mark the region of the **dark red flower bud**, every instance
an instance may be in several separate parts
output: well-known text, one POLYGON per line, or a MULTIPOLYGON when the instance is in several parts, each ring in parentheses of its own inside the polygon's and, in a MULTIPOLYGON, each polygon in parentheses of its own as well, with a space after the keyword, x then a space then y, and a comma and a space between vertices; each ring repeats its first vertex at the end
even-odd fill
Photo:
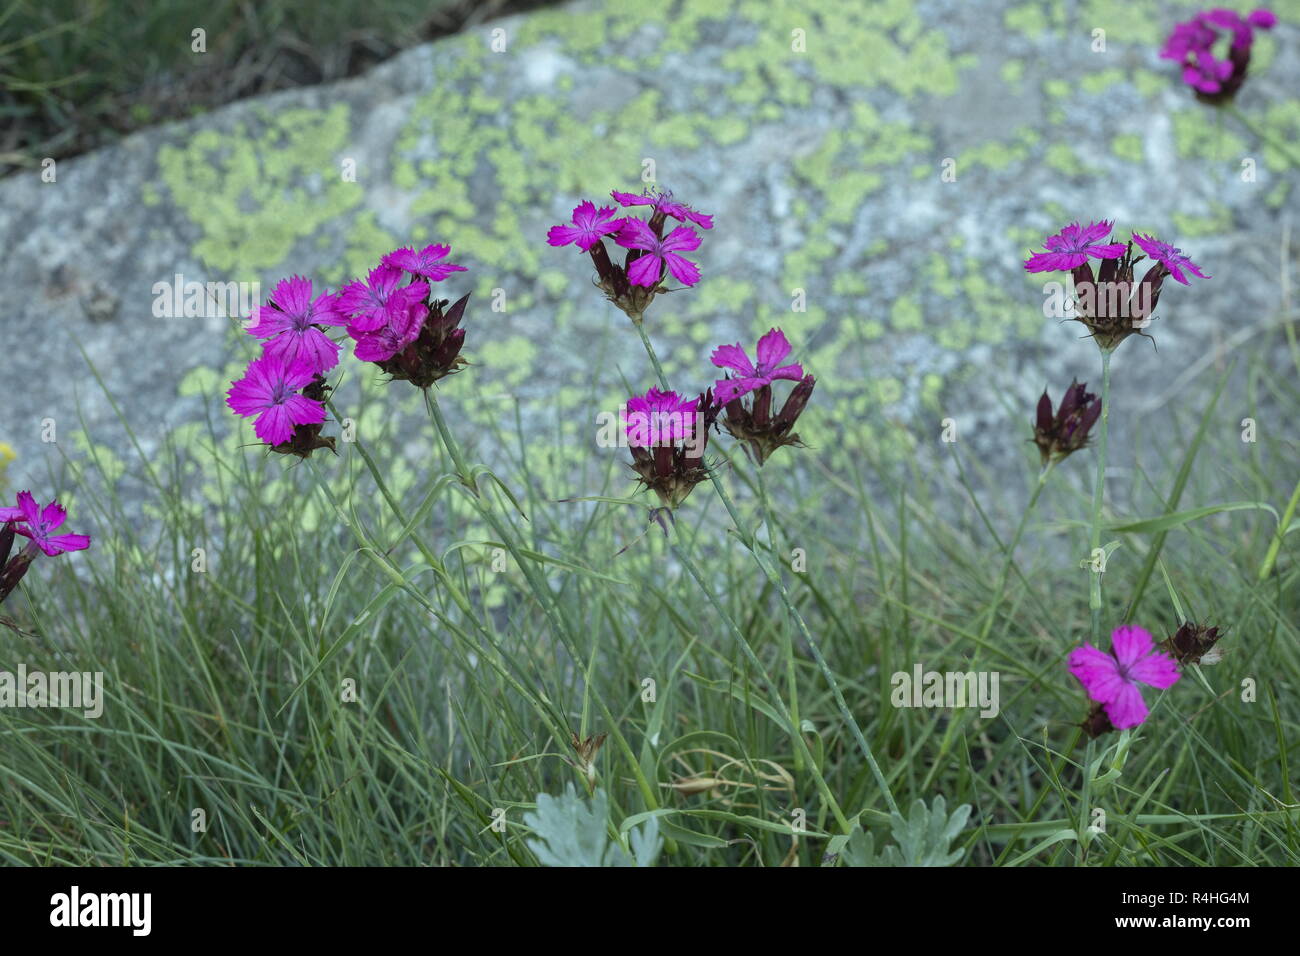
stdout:
POLYGON ((13 521, 7 521, 0 529, 0 568, 4 567, 11 552, 16 532, 16 523, 13 521))
POLYGON ((1104 709, 1104 703, 1094 703, 1085 719, 1080 725, 1092 740, 1115 729, 1104 709))
POLYGON ((1050 397, 1045 390, 1038 403, 1033 440, 1039 449, 1043 465, 1047 465, 1050 461, 1060 461, 1072 453, 1086 446, 1090 430, 1098 419, 1101 411, 1101 403, 1099 398, 1086 390, 1086 386, 1075 381, 1063 396, 1058 412, 1053 416, 1050 397))
POLYGON ((468 293, 449 307, 449 300, 438 300, 431 305, 417 338, 392 358, 375 363, 395 380, 405 380, 421 388, 428 388, 435 382, 458 371, 468 363, 460 355, 466 332, 459 328, 469 297, 468 293))
POLYGON ((1215 648, 1220 636, 1220 629, 1216 626, 1203 626, 1189 621, 1183 623, 1175 634, 1159 645, 1181 664, 1187 665, 1199 663, 1208 664, 1218 663, 1222 656, 1222 651, 1215 648))
MULTIPOLYGON (((278 445, 271 446, 270 450, 274 453, 295 455, 303 459, 309 458, 316 450, 327 449, 337 454, 333 436, 320 436, 324 423, 296 425, 290 439, 278 445)), ((321 404, 325 403, 331 390, 323 375, 318 374, 313 381, 303 388, 302 393, 304 397, 321 404)))
POLYGON ((810 374, 801 379, 790 392, 778 413, 771 415, 773 397, 771 384, 763 385, 752 391, 752 398, 747 405, 743 396, 727 403, 722 423, 730 435, 741 442, 746 452, 757 464, 762 465, 776 449, 788 445, 802 447, 803 443, 792 429, 810 399, 815 387, 815 378, 810 374))
POLYGON ((13 591, 27 572, 37 552, 35 545, 30 545, 11 557, 0 572, 0 604, 4 601, 13 591))

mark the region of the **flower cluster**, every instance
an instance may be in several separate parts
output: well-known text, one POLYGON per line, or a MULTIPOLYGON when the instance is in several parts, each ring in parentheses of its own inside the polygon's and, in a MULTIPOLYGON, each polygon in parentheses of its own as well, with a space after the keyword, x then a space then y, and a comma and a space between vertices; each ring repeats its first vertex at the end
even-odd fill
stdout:
POLYGON ((324 292, 314 297, 311 280, 296 275, 278 282, 267 305, 256 308, 246 332, 263 341, 261 355, 250 363, 243 378, 233 383, 228 392, 228 405, 237 415, 255 418, 254 431, 258 438, 275 452, 307 456, 317 447, 333 448, 333 440, 319 438, 325 416, 324 401, 328 391, 324 375, 339 363, 340 346, 326 334, 326 329, 346 324, 336 296, 324 292))
POLYGON ((802 444, 792 428, 810 399, 816 381, 812 375, 804 375, 801 364, 781 364, 792 349, 782 330, 774 328, 760 338, 756 350, 757 362, 753 364, 740 344, 719 346, 712 354, 713 365, 737 374, 715 381, 714 386, 690 401, 674 392, 652 388, 643 395, 632 397, 626 404, 625 422, 635 470, 646 487, 656 492, 665 508, 677 508, 696 484, 710 476, 703 459, 709 428, 717 428, 719 421, 760 467, 778 447, 802 444), (796 381, 779 412, 772 414, 772 383, 781 379, 796 381))
POLYGON ((88 535, 73 533, 57 533, 66 521, 66 511, 55 499, 42 508, 28 490, 18 493, 16 507, 0 507, 0 602, 4 601, 16 587, 37 555, 41 553, 53 557, 63 553, 87 549, 91 543, 88 535), (17 554, 10 557, 17 536, 29 538, 28 544, 17 554))
POLYGON ((617 216, 615 205, 598 207, 587 199, 574 208, 570 225, 556 225, 548 231, 548 244, 557 247, 572 244, 592 258, 597 274, 597 284, 607 297, 635 322, 639 322, 656 295, 667 290, 666 283, 670 276, 685 286, 693 286, 701 279, 698 265, 683 255, 699 249, 701 237, 694 226, 707 230, 713 227, 712 216, 699 213, 664 190, 650 189, 640 194, 611 191, 611 198, 622 208, 649 206, 647 220, 633 215, 617 216), (612 260, 604 241, 606 237, 627 251, 621 266, 612 260), (668 218, 681 223, 665 233, 668 218))
MULTIPOLYGON (((625 423, 633 458, 632 466, 644 486, 656 492, 665 508, 675 509, 710 472, 703 460, 709 430, 721 423, 760 467, 778 447, 802 444, 792 428, 811 397, 816 381, 796 363, 782 364, 792 349, 782 330, 773 328, 758 340, 753 363, 740 344, 718 346, 712 354, 712 365, 729 373, 693 400, 658 387, 627 401, 625 423), (781 379, 796 382, 779 411, 773 413, 773 383, 781 379)), ((640 325, 646 308, 671 277, 686 286, 694 286, 701 277, 699 266, 681 254, 697 250, 701 237, 694 227, 713 229, 713 218, 674 198, 671 192, 653 189, 640 194, 611 191, 612 199, 622 208, 649 206, 648 219, 616 215, 616 208, 583 201, 573 210, 571 224, 553 226, 547 233, 550 246, 572 245, 591 256, 597 272, 596 284, 614 304, 640 325), (612 261, 604 242, 606 236, 628 251, 621 266, 612 261), (664 233, 669 219, 682 223, 664 233)))
POLYGON ((1113 225, 1112 221, 1103 220, 1083 226, 1074 222, 1044 241, 1046 252, 1032 253, 1023 266, 1030 273, 1068 271, 1072 273, 1076 298, 1075 318, 1084 324, 1101 349, 1112 352, 1128 335, 1141 332, 1149 324, 1159 299, 1163 282, 1167 276, 1184 285, 1190 285, 1188 275, 1208 279, 1183 251, 1151 236, 1134 233, 1127 243, 1112 243, 1108 241, 1113 225), (1140 281, 1135 280, 1135 266, 1148 256, 1153 262, 1140 281), (1101 260, 1095 275, 1090 259, 1101 260), (1134 244, 1146 255, 1133 255, 1134 244))
POLYGON ((335 293, 314 296, 311 280, 296 276, 279 282, 266 306, 259 307, 247 332, 262 341, 262 352, 228 391, 228 405, 237 415, 255 418, 254 434, 274 452, 307 457, 318 448, 335 449, 334 438, 320 435, 326 417, 325 406, 331 389, 324 375, 339 364, 341 345, 326 333, 329 328, 343 328, 354 343, 354 357, 374 364, 393 378, 425 388, 460 369, 466 362, 459 356, 465 333, 459 326, 469 295, 454 303, 432 297, 431 286, 466 268, 446 261, 450 247, 432 244, 421 249, 401 248, 386 254, 365 279, 351 282, 335 293))
POLYGON ((356 358, 374 363, 395 380, 403 380, 423 389, 458 371, 465 363, 460 355, 465 333, 459 326, 468 298, 468 293, 451 306, 448 300, 432 297, 431 284, 440 282, 457 272, 467 271, 463 266, 443 261, 450 252, 450 247, 434 243, 420 250, 405 248, 387 254, 364 281, 357 280, 345 287, 338 295, 344 312, 350 317, 347 332, 356 342, 356 358))
POLYGON ((1160 53, 1160 58, 1175 61, 1181 65, 1183 82, 1190 86, 1200 101, 1219 106, 1232 100, 1246 79, 1256 29, 1269 30, 1277 23, 1277 17, 1268 9, 1257 9, 1245 17, 1232 10, 1217 8, 1197 14, 1192 20, 1176 24, 1160 53), (1227 43, 1226 53, 1215 56, 1214 47, 1227 43))
POLYGON ((786 445, 801 445, 799 436, 791 430, 810 399, 815 385, 815 377, 804 374, 802 366, 796 363, 781 365, 792 349, 781 329, 772 328, 756 343, 756 363, 752 363, 739 344, 721 346, 714 350, 711 360, 716 367, 734 372, 736 376, 715 382, 716 403, 726 411, 722 424, 731 436, 740 441, 748 455, 761 466, 776 449, 786 445), (772 413, 772 383, 780 378, 797 382, 778 412, 772 413))
POLYGON ((664 507, 674 509, 684 501, 696 484, 708 477, 708 469, 703 460, 710 428, 716 415, 711 393, 707 392, 689 401, 674 392, 651 388, 646 394, 629 398, 624 415, 624 423, 633 460, 632 467, 645 487, 656 493, 664 507))

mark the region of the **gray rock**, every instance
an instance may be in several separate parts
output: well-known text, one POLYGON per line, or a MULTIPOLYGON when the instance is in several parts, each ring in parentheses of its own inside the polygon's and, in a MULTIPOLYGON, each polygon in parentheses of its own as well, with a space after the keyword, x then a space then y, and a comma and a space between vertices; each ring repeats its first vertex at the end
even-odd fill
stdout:
MULTIPOLYGON (((127 461, 133 456, 109 394, 147 456, 156 456, 175 427, 212 418, 234 444, 254 439, 220 404, 222 387, 253 353, 234 316, 156 317, 156 282, 258 282, 264 298, 278 278, 299 272, 336 289, 396 245, 442 240, 471 271, 446 282, 448 296, 473 289, 467 352, 477 365, 442 389, 449 407, 479 429, 466 437, 476 456, 499 463, 505 453, 490 428, 517 404, 530 428, 548 428, 559 413, 573 452, 538 454, 539 481, 555 494, 595 448, 592 408, 616 408, 623 374, 638 389, 651 385, 650 371, 625 318, 591 290, 589 261, 543 239, 580 199, 636 188, 649 160, 658 182, 717 218, 697 255, 706 276, 697 288, 660 299, 647 319, 675 385, 692 392, 710 383, 709 351, 720 342, 752 343, 770 325, 782 325, 821 385, 802 432, 813 445, 835 448, 839 430, 860 419, 886 462, 938 455, 940 420, 953 417, 969 452, 996 468, 1018 469, 1032 404, 1046 385, 1056 398, 1073 377, 1097 380, 1097 352, 1077 331, 1042 316, 1042 282, 1020 269, 1028 251, 1070 219, 1117 218, 1119 228, 1152 230, 1188 250, 1213 280, 1167 286, 1154 332, 1159 343, 1126 342, 1116 360, 1116 442, 1119 467, 1134 454, 1138 419, 1174 404, 1200 409, 1223 359, 1267 334, 1280 341, 1279 251, 1293 224, 1295 175, 1280 152, 1193 99, 1156 49, 1182 9, 1155 3, 1020 4, 804 2, 771 7, 742 0, 690 0, 678 5, 582 0, 413 49, 355 80, 271 95, 129 137, 118 145, 58 164, 56 183, 26 171, 0 183, 5 409, 0 438, 17 449, 10 486, 52 487, 46 470, 82 460, 79 433, 127 461), (1107 51, 1092 51, 1093 30, 1106 29, 1107 51), (805 290, 807 312, 790 311, 795 289, 805 290), (41 441, 47 418, 57 425, 57 445, 41 441), (942 181, 945 158, 955 161, 956 181, 942 181), (1243 160, 1254 162, 1256 181, 1242 181, 1243 160)), ((1238 105, 1277 138, 1294 141, 1300 123, 1298 34, 1285 24, 1257 41, 1257 67, 1238 105)), ((1239 382, 1224 402, 1222 428, 1236 428, 1245 407, 1239 382)), ((341 407, 357 401, 358 367, 348 358, 341 407)), ((406 446, 413 462, 427 449, 427 431, 406 446)), ((1295 422, 1279 417, 1268 426, 1295 439, 1295 422)))

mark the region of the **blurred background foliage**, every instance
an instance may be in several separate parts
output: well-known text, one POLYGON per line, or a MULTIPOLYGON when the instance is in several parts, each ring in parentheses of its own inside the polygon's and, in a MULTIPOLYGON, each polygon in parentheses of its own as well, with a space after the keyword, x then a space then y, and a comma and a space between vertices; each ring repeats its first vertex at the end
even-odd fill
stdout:
POLYGON ((355 75, 410 46, 471 27, 492 17, 548 5, 552 0, 332 0, 328 2, 199 0, 13 0, 0 7, 0 174, 93 149, 138 128, 194 115, 237 99, 294 86, 327 82, 355 75), (204 29, 206 52, 194 53, 193 30, 204 29))

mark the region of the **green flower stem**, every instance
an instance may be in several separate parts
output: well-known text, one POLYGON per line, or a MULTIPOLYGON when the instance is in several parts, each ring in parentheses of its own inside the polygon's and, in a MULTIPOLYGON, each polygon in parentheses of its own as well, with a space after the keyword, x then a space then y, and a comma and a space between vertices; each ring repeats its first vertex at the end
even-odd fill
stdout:
POLYGON ((632 320, 634 326, 653 366, 661 388, 665 390, 670 390, 665 373, 655 350, 644 328, 642 319, 638 317, 632 320))
MULTIPOLYGON (((1041 469, 1029 501, 1023 511, 1011 540, 1006 548, 994 598, 985 614, 984 622, 979 633, 971 666, 974 671, 979 669, 987 643, 987 639, 997 619, 997 613, 1001 606, 1012 571, 1015 566, 1014 555, 1028 524, 1030 518, 1047 483, 1048 478, 1056 462, 1050 459, 1048 464, 1041 469)), ((951 721, 945 731, 942 745, 945 749, 960 727, 958 721, 951 721)), ((965 482, 963 470, 963 481, 969 493, 974 491, 965 482)), ((960 457, 956 459, 960 468, 960 457)))
POLYGON ((1026 529, 1029 520, 1045 487, 1049 476, 1055 465, 1055 460, 1049 460, 1048 464, 1040 470, 1039 475, 1030 499, 1021 516, 1017 527, 1007 548, 993 601, 990 605, 985 621, 980 633, 980 646, 991 630, 1002 601, 1014 562, 1014 555, 1026 529))
MULTIPOLYGON (((390 581, 410 594, 424 609, 446 625, 450 634, 458 641, 462 638, 459 630, 452 626, 445 613, 416 588, 391 561, 387 553, 368 537, 362 528, 345 511, 314 462, 308 461, 308 468, 326 502, 352 533, 361 549, 390 581)), ((536 710, 541 719, 551 727, 553 733, 562 734, 560 726, 541 698, 523 686, 506 667, 506 658, 492 642, 489 635, 484 633, 485 642, 473 649, 536 710)), ((440 582, 459 608, 468 615, 472 615, 472 606, 440 564, 434 563, 433 569, 440 582)), ((390 496, 386 496, 395 517, 404 527, 407 523, 400 507, 390 496)), ((377 471, 371 471, 377 482, 383 483, 377 471)), ((326 652, 323 640, 319 652, 326 652)), ((364 458, 373 466, 373 461, 363 454, 364 458)))
POLYGON ((1293 168, 1300 169, 1300 156, 1292 151, 1291 147, 1260 127, 1250 120, 1234 105, 1225 106, 1225 111, 1235 119, 1248 131, 1266 144, 1284 155, 1291 164, 1293 168))
MULTIPOLYGON (((392 494, 379 469, 362 441, 358 438, 352 442, 393 515, 397 519, 399 528, 408 528, 408 521, 401 506, 392 494)), ((420 553, 445 584, 449 581, 441 561, 428 547, 426 543, 416 535, 410 535, 420 553)), ((337 421, 341 420, 339 413, 330 400, 326 399, 326 406, 337 421)), ((468 608, 467 602, 461 607, 468 608)))
POLYGON ((1292 522, 1300 502, 1300 482, 1298 482, 1288 503, 1260 569, 1258 578, 1261 582, 1266 580, 1271 573, 1287 530, 1292 522))
MULTIPOLYGON (((1023 828, 1009 839, 1004 849, 993 863, 995 867, 1002 865, 1011 854, 1019 839, 1019 835, 1034 825, 1033 821, 1049 795, 1057 792, 1052 786, 1043 786, 1039 791, 1033 803, 1023 816, 1023 828)), ((1081 726, 1076 726, 1071 742, 1060 755, 1060 762, 1053 764, 1050 751, 1048 757, 1049 770, 1047 780, 1056 780, 1067 765, 1084 732, 1081 726)))
POLYGON ((426 390, 425 395, 427 404, 442 442, 454 464, 460 481, 478 496, 478 487, 474 476, 466 465, 460 448, 449 430, 435 394, 426 390))
MULTIPOLYGON (((477 512, 490 526, 513 556, 551 623, 552 630, 575 662, 582 660, 582 656, 568 640, 570 634, 580 633, 580 629, 565 619, 564 612, 544 578, 538 576, 534 564, 523 555, 514 530, 495 514, 484 496, 479 493, 473 473, 466 465, 462 452, 446 420, 435 393, 426 392, 426 403, 443 445, 454 463, 460 479, 473 493, 472 502, 477 512)), ((627 757, 640 792, 650 810, 658 810, 660 806, 656 793, 613 724, 614 719, 603 701, 598 700, 604 715, 627 757)), ((670 855, 677 852, 676 840, 667 837, 665 845, 670 855)))
POLYGON ((670 544, 672 553, 696 582, 707 599, 731 633, 750 665, 763 680, 773 698, 773 702, 783 713, 796 751, 811 770, 818 790, 843 833, 851 833, 852 826, 830 789, 797 724, 788 707, 784 703, 777 684, 767 672, 753 648, 731 616, 713 593, 693 559, 684 551, 680 534, 674 523, 673 538, 670 544))
MULTIPOLYGON (((799 710, 793 638, 786 629, 781 629, 782 648, 785 658, 786 679, 789 709, 793 725, 801 728, 799 710)), ((757 487, 762 516, 761 523, 767 528, 770 549, 775 553, 777 539, 771 516, 771 510, 762 465, 757 465, 756 472, 757 487)), ((795 750, 795 772, 803 772, 802 751, 795 750)))
MULTIPOLYGON (((1111 350, 1102 350, 1102 374, 1101 407, 1097 453, 1097 460, 1091 521, 1089 552, 1089 561, 1095 560, 1095 555, 1101 544, 1102 516, 1108 441, 1108 431, 1111 350)), ((1100 647, 1102 602, 1102 572, 1094 570, 1090 567, 1090 585, 1091 637, 1093 646, 1100 647)))
MULTIPOLYGON (((808 647, 831 690, 839 712, 852 734, 885 798, 891 813, 898 813, 899 809, 888 783, 869 745, 843 697, 833 673, 802 616, 795 606, 780 576, 763 557, 755 543, 755 538, 747 523, 742 520, 735 506, 716 472, 710 472, 710 478, 742 542, 779 595, 788 613, 808 647)), ((640 321, 634 320, 633 324, 654 367, 662 389, 670 390, 669 384, 653 347, 640 321)), ((802 745, 802 735, 796 726, 796 736, 802 745)))

